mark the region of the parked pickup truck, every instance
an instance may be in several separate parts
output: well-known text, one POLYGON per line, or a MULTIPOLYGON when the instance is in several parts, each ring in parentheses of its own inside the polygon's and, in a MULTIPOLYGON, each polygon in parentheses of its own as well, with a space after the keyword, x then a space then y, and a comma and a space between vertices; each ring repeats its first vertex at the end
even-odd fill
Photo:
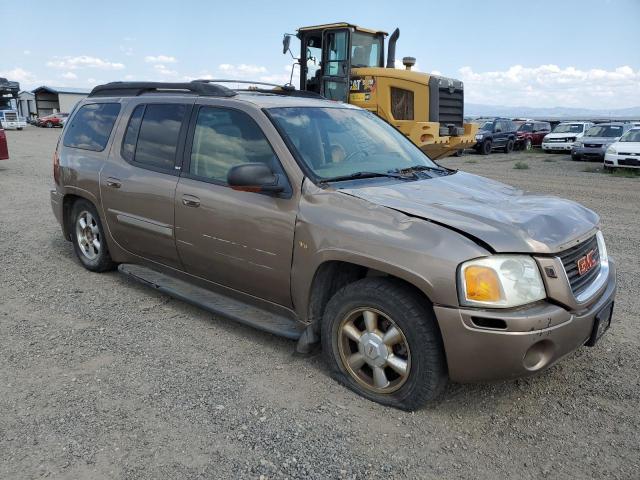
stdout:
POLYGON ((608 256, 598 214, 574 202, 526 192, 492 180, 437 165, 401 133, 369 111, 286 88, 241 91, 203 81, 185 83, 117 82, 96 87, 77 107, 65 127, 54 156, 51 204, 65 238, 72 242, 79 262, 91 272, 115 269, 159 290, 218 314, 297 341, 298 352, 307 353, 319 342, 332 375, 340 382, 371 400, 410 411, 438 397, 448 380, 470 382, 516 377, 539 372, 578 348, 596 343, 610 326, 616 283, 614 262, 608 256))
POLYGON ((27 123, 24 117, 18 116, 18 112, 14 110, 0 110, 0 126, 7 130, 12 129, 21 130, 26 127, 27 123))

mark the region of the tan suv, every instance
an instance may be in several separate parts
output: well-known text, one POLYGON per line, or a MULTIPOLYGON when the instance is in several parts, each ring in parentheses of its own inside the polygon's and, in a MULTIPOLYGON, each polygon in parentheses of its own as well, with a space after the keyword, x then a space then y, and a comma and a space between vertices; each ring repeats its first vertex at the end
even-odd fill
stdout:
POLYGON ((439 395, 448 379, 459 383, 520 376, 541 370, 583 345, 593 345, 609 326, 616 286, 614 264, 607 254, 597 214, 571 201, 526 193, 503 184, 435 164, 398 131, 368 111, 287 89, 234 90, 204 81, 172 84, 116 82, 98 87, 76 107, 63 132, 54 157, 55 188, 50 192, 53 210, 83 266, 97 273, 115 268, 159 290, 231 319, 298 341, 297 351, 309 352, 319 341, 334 378, 369 399, 404 409, 414 409, 439 395))

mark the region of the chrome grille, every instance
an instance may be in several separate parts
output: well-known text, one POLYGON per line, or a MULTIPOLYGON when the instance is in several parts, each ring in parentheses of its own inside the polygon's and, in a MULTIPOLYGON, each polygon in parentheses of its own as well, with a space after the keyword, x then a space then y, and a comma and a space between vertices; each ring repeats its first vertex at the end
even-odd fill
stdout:
POLYGON ((563 264, 573 292, 576 296, 583 292, 592 282, 597 276, 601 268, 600 261, 600 257, 596 235, 580 244, 563 252, 558 255, 563 264), (594 258, 596 264, 591 270, 580 276, 578 269, 578 260, 588 254, 591 250, 595 250, 594 258))

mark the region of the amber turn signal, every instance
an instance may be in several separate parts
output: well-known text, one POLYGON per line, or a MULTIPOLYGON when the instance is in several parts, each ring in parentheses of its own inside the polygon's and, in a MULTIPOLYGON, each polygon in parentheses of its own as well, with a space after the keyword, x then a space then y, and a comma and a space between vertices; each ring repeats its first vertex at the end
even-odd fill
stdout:
POLYGON ((466 296, 468 300, 483 302, 498 302, 501 298, 501 291, 500 282, 497 274, 493 269, 482 266, 468 266, 464 271, 466 290, 466 296))

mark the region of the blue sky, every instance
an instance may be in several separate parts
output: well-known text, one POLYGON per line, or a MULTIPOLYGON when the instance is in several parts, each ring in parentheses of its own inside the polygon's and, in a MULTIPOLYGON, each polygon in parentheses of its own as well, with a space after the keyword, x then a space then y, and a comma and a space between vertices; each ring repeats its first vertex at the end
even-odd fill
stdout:
POLYGON ((57 2, 0 0, 3 31, 0 49, 0 76, 20 81, 24 89, 44 85, 91 87, 97 83, 115 80, 184 80, 199 77, 261 79, 280 83, 286 80, 291 59, 281 54, 282 33, 293 33, 296 27, 336 21, 346 21, 391 32, 397 25, 401 30, 397 56, 416 56, 418 69, 465 80, 467 101, 492 105, 605 108, 621 108, 640 105, 640 51, 637 33, 640 29, 640 0, 495 0, 343 2, 331 0, 316 4, 280 0, 272 3, 247 0, 241 2, 181 1, 134 1, 84 2, 72 0, 57 2))

